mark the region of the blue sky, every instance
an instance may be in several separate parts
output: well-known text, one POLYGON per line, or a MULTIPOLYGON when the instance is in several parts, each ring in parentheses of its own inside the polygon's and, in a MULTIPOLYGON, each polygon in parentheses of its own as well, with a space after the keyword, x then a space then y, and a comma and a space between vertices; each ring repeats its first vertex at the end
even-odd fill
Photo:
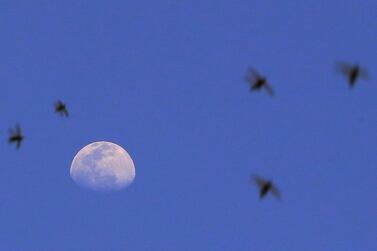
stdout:
POLYGON ((262 250, 266 251, 319 250, 377 250, 376 127, 377 4, 374 0, 318 1, 252 1, 248 0, 226 1, 68 1, 1 1, 0 6, 1 45, 0 50, 0 127, 2 164, 0 171, 0 250, 262 250), (124 147, 133 158, 136 168, 136 179, 132 186, 120 192, 103 194, 85 190, 75 185, 69 175, 70 164, 77 151, 87 144, 99 140, 111 141, 124 147), (359 63, 369 69, 370 81, 360 81, 353 91, 349 89, 344 78, 335 72, 334 63, 340 60, 359 63), (250 93, 244 78, 249 65, 266 75, 276 93, 272 99, 265 93, 250 93), (248 183, 251 173, 272 178, 283 194, 281 202, 269 197, 260 202, 256 186, 248 183), (19 151, 7 143, 7 129, 20 123, 26 137, 19 151), (53 104, 58 98, 66 102, 71 115, 68 120, 53 113, 53 104))

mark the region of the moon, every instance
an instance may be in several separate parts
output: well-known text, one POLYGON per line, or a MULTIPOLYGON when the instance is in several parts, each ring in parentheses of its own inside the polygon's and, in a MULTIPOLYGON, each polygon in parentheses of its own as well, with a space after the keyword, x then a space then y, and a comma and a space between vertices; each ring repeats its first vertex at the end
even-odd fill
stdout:
POLYGON ((70 175, 77 185, 96 191, 115 191, 123 189, 132 183, 135 178, 135 168, 134 163, 128 152, 118 145, 110 142, 102 141, 98 141, 87 145, 80 150, 75 156, 72 162, 70 170, 70 175))

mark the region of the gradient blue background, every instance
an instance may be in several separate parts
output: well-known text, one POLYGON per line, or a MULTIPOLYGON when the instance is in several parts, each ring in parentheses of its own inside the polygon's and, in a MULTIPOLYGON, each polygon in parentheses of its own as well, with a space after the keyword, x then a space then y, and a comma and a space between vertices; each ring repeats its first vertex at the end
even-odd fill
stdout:
POLYGON ((47 1, 0 1, 0 134, 2 141, 0 145, 0 250, 173 250, 244 250, 285 251, 352 250, 377 251, 377 165, 377 83, 377 4, 376 0, 280 1, 221 0, 181 1, 47 1), (106 194, 87 191, 74 184, 69 175, 70 164, 76 152, 88 143, 99 140, 111 141, 124 147, 135 160, 137 174, 134 184, 121 192, 106 194), (353 90, 349 89, 344 77, 335 72, 334 63, 339 60, 358 62, 369 69, 370 80, 359 83, 353 90), (267 76, 276 93, 272 99, 265 93, 250 93, 244 79, 246 71, 250 65, 267 76), (283 194, 282 202, 270 197, 259 201, 257 187, 249 182, 250 174, 257 174, 273 179, 283 194), (22 125, 26 137, 20 150, 7 143, 7 130, 18 122, 22 125), (53 104, 58 98, 66 102, 71 114, 70 119, 64 119, 53 113, 53 104))

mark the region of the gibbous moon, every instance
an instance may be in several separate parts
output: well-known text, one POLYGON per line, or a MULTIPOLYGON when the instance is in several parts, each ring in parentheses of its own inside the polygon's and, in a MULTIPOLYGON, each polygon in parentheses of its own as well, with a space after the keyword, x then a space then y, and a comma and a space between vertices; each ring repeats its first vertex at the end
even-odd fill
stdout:
POLYGON ((97 191, 110 191, 119 190, 131 184, 135 177, 135 167, 133 161, 128 153, 123 148, 116 144, 109 142, 102 141, 89 144, 80 150, 73 159, 70 170, 70 174, 73 180, 79 185, 97 191))

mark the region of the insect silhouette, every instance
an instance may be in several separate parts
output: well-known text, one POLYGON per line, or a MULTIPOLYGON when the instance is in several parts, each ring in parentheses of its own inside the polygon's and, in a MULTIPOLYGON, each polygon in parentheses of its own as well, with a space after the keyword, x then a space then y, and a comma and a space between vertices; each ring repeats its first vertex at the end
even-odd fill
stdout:
POLYGON ((58 100, 55 104, 55 112, 60 114, 60 115, 64 117, 68 117, 69 116, 68 111, 65 104, 62 101, 58 100))
POLYGON ((246 78, 247 83, 250 85, 250 91, 258 91, 263 88, 267 91, 270 96, 274 96, 274 92, 272 88, 268 82, 266 77, 260 74, 255 70, 251 68, 249 68, 248 71, 246 78))
POLYGON ((349 87, 351 88, 355 86, 355 85, 359 78, 360 79, 367 80, 368 78, 368 73, 366 69, 357 64, 352 65, 352 64, 340 62, 339 61, 336 65, 336 67, 338 71, 339 72, 347 77, 349 87))
POLYGON ((22 134, 21 129, 19 125, 20 124, 17 124, 15 130, 13 129, 9 129, 9 134, 10 134, 8 142, 11 144, 14 143, 16 143, 16 148, 19 149, 24 138, 24 136, 22 134))
POLYGON ((270 192, 277 198, 281 199, 281 194, 279 190, 277 188, 272 182, 273 181, 262 178, 258 176, 252 176, 250 180, 254 182, 258 185, 259 189, 259 193, 260 199, 262 199, 270 192))

